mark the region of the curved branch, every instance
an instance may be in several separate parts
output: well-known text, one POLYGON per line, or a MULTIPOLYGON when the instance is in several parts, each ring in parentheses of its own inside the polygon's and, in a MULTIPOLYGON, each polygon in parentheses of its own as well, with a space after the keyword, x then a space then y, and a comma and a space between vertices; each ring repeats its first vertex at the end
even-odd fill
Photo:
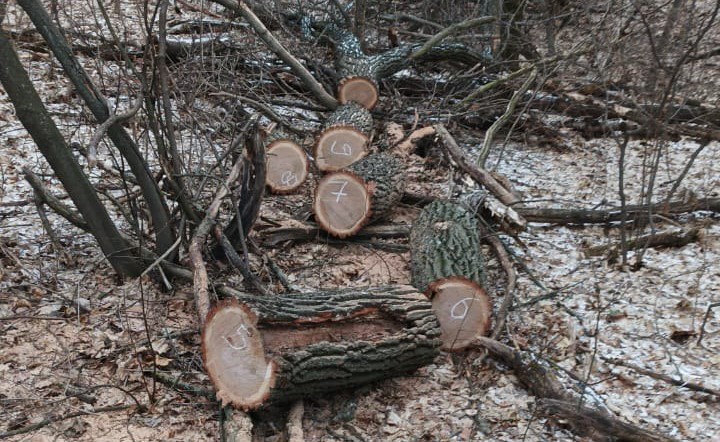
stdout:
POLYGON ((476 163, 477 167, 485 167, 485 163, 489 153, 494 136, 498 129, 502 127, 515 110, 519 99, 523 96, 537 76, 537 69, 534 67, 529 76, 518 90, 513 93, 513 95, 509 101, 505 111, 490 127, 486 132, 483 144, 480 150, 476 163))
POLYGON ((88 167, 92 169, 97 163, 97 153, 98 145, 109 129, 112 126, 126 121, 133 117, 141 109, 144 98, 143 90, 140 90, 137 100, 129 110, 124 113, 119 114, 111 113, 108 119, 101 124, 93 135, 88 145, 86 156, 88 163, 88 167))
POLYGON ((451 35, 466 29, 496 21, 496 17, 488 16, 484 17, 474 18, 458 23, 456 23, 442 30, 436 34, 418 49, 412 53, 409 57, 410 60, 415 60, 420 58, 427 54, 431 49, 439 44, 442 40, 451 35))

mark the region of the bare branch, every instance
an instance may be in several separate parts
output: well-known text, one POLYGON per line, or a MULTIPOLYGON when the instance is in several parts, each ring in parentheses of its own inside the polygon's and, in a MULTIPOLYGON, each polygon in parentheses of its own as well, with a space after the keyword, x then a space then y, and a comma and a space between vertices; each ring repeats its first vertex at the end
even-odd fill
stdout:
POLYGON ((111 112, 109 117, 98 128, 93 135, 87 149, 86 156, 88 162, 88 166, 90 169, 94 168, 97 163, 97 150, 100 142, 108 130, 111 126, 125 122, 134 116, 141 109, 144 98, 143 90, 140 90, 136 101, 130 109, 124 113, 118 114, 111 112))
POLYGON ((412 53, 409 57, 410 60, 417 60, 425 55, 435 46, 447 37, 456 33, 467 29, 496 21, 497 17, 488 16, 486 17, 482 17, 470 19, 459 23, 456 23, 440 31, 431 38, 421 47, 412 53))
POLYGON ((491 126, 486 132, 483 144, 480 150, 476 163, 478 167, 484 168, 486 160, 489 154, 490 148, 496 131, 503 126, 508 119, 514 112, 519 99, 523 96, 537 77, 537 68, 533 68, 529 76, 518 90, 514 92, 512 97, 509 101, 505 111, 491 126))
POLYGON ((242 15, 250 24, 259 36, 278 57, 284 61, 301 80, 305 85, 322 104, 328 108, 335 109, 338 104, 337 100, 331 96, 304 66, 293 55, 288 52, 247 5, 244 1, 235 2, 234 0, 211 0, 242 15))

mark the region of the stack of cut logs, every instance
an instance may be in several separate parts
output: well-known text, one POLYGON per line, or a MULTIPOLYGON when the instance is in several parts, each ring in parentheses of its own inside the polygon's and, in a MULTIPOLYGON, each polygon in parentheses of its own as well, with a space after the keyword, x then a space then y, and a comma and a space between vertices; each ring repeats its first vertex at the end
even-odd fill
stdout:
MULTIPOLYGON (((483 288, 485 270, 481 253, 478 221, 474 215, 458 204, 448 201, 435 201, 423 209, 410 233, 412 287, 400 286, 337 290, 266 297, 238 294, 237 299, 220 303, 208 316, 203 332, 203 353, 206 369, 222 401, 248 411, 273 402, 282 402, 354 386, 408 372, 433 362, 440 349, 457 350, 467 347, 476 337, 488 333, 492 306, 483 288)), ((315 166, 324 175, 317 184, 313 205, 316 223, 331 235, 340 238, 352 236, 369 223, 388 217, 401 200, 405 184, 404 164, 398 157, 386 152, 369 153, 373 122, 370 110, 378 100, 377 84, 368 78, 355 76, 341 82, 338 95, 341 104, 327 119, 316 139, 313 152, 315 166)), ((289 193, 299 188, 308 175, 307 155, 299 140, 285 132, 277 130, 267 137, 267 186, 274 193, 289 193)))

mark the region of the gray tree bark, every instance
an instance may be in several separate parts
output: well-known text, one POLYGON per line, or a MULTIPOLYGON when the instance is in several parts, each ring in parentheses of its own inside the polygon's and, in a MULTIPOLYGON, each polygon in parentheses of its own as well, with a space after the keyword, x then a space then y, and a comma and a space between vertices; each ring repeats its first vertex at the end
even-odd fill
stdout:
POLYGON ((142 271, 141 263, 134 257, 133 246, 121 236, 95 191, 72 154, 65 140, 49 114, 5 33, 0 30, 0 80, 16 110, 16 115, 33 139, 43 155, 55 172, 90 228, 109 262, 118 273, 131 276, 138 276, 142 271))
MULTIPOLYGON (((98 122, 102 123, 111 117, 105 99, 73 54, 72 50, 51 18, 39 0, 18 0, 18 4, 23 8, 45 40, 53 53, 74 85, 77 91, 98 122)), ((157 248, 160 255, 169 249, 175 241, 175 234, 169 222, 169 211, 163 197, 146 161, 142 156, 137 146, 120 124, 113 124, 108 130, 108 135, 125 159, 136 177, 149 207, 157 241, 157 248)))

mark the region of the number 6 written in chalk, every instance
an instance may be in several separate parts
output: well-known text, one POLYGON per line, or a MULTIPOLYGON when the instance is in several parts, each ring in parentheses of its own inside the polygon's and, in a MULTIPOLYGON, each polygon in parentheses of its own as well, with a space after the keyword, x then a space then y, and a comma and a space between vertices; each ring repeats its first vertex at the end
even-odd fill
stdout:
POLYGON ((347 143, 343 143, 341 147, 343 149, 340 151, 336 150, 338 143, 336 139, 332 144, 330 148, 330 152, 337 155, 348 156, 352 155, 352 146, 347 143))

